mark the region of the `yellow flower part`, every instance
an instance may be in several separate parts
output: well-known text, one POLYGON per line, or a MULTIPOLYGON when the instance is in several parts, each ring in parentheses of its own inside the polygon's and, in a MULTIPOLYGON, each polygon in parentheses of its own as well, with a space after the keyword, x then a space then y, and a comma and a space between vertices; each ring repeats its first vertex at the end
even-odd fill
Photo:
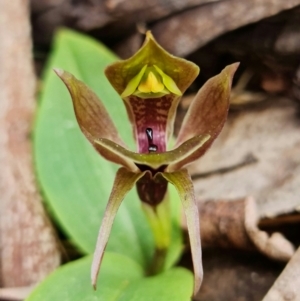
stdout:
POLYGON ((149 67, 147 71, 144 75, 143 79, 140 83, 138 87, 138 91, 145 93, 156 93, 161 92, 164 90, 164 86, 159 77, 152 71, 151 72, 149 67))
POLYGON ((183 95, 173 79, 162 71, 159 67, 155 65, 151 66, 145 65, 128 83, 125 89, 121 95, 123 98, 127 97, 131 95, 135 95, 141 98, 158 98, 168 94, 172 93, 178 96, 183 95))

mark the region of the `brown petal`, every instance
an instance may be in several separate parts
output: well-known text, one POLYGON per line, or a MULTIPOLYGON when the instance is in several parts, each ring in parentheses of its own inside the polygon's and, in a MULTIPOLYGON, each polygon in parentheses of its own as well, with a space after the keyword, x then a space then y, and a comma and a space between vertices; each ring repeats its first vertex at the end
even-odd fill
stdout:
MULTIPOLYGON (((93 145, 103 157, 115 163, 120 164, 129 168, 135 166, 125 160, 112 153, 107 152, 107 150, 95 143, 95 140, 99 138, 104 138, 109 139, 120 145, 125 146, 124 142, 120 138, 117 130, 113 122, 102 103, 94 92, 82 82, 78 80, 71 74, 62 70, 56 69, 55 72, 60 77, 67 87, 71 95, 76 117, 81 130, 86 137, 93 145)), ((136 172, 136 167, 131 170, 136 172)))
POLYGON ((193 137, 202 134, 209 134, 211 137, 203 146, 187 158, 171 167, 175 170, 195 160, 204 154, 218 135, 220 132, 227 118, 232 80, 234 74, 240 63, 236 63, 226 67, 220 74, 208 80, 202 88, 200 89, 192 103, 185 117, 176 142, 176 146, 193 137))
POLYGON ((76 79, 73 75, 67 72, 62 70, 56 69, 55 72, 60 77, 67 87, 71 95, 76 116, 79 125, 82 131, 90 141, 93 145, 93 141, 98 138, 106 138, 114 141, 119 144, 124 145, 123 141, 119 137, 117 130, 111 119, 104 106, 95 93, 81 81, 76 79))
POLYGON ((175 186, 181 199, 186 218, 187 225, 191 248, 193 264, 194 268, 194 296, 197 294, 201 286, 202 281, 203 277, 202 256, 201 244, 200 235, 200 231, 199 214, 195 199, 193 183, 186 169, 184 169, 171 173, 167 173, 165 172, 161 174, 166 180, 175 186))
POLYGON ((124 168, 120 168, 117 173, 105 212, 99 232, 91 270, 91 278, 94 289, 96 289, 96 284, 99 271, 102 260, 111 230, 115 216, 121 203, 128 192, 132 189, 135 184, 140 178, 144 176, 147 171, 142 173, 135 173, 131 172, 124 168))

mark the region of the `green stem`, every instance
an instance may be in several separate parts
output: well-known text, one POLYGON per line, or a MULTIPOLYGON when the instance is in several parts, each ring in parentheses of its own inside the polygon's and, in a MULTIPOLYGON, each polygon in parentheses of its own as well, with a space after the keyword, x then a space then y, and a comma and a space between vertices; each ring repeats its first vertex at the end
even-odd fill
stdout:
POLYGON ((155 248, 155 250, 152 262, 147 271, 147 275, 149 276, 154 275, 161 273, 164 269, 167 253, 167 249, 161 249, 155 248))
POLYGON ((167 254, 171 239, 171 224, 170 209, 168 193, 167 193, 164 199, 160 204, 155 207, 153 207, 146 203, 142 203, 142 207, 145 213, 154 237, 155 249, 153 259, 147 273, 149 275, 154 275, 159 273, 164 270, 167 254))

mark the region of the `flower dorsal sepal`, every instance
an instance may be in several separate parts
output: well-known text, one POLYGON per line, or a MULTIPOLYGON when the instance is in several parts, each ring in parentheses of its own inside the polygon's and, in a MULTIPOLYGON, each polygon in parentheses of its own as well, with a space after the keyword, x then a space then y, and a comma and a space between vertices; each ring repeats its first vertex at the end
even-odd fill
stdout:
POLYGON ((162 48, 155 40, 151 33, 147 31, 145 42, 138 52, 129 59, 117 62, 107 67, 105 73, 109 81, 122 98, 126 107, 127 112, 133 128, 134 137, 137 142, 137 151, 140 153, 148 153, 148 140, 145 132, 146 128, 153 128, 153 142, 157 147, 157 152, 162 152, 166 151, 166 145, 173 132, 173 126, 177 107, 181 96, 195 79, 199 73, 199 67, 193 63, 181 58, 175 57, 162 48))

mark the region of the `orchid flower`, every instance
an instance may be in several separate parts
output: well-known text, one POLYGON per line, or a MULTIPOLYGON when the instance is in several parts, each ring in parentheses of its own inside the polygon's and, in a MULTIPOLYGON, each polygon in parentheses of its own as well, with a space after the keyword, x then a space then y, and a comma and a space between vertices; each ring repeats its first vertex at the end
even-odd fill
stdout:
POLYGON ((101 156, 121 166, 117 172, 99 233, 95 250, 91 273, 92 283, 95 288, 102 259, 116 213, 123 199, 132 188, 136 186, 139 197, 146 210, 154 234, 157 251, 164 253, 168 246, 169 240, 161 235, 161 231, 167 235, 168 226, 163 219, 164 213, 160 214, 157 209, 166 198, 168 183, 174 184, 181 199, 186 218, 191 248, 194 271, 194 295, 199 291, 203 277, 199 221, 199 216, 195 200, 194 190, 192 181, 185 166, 203 155, 220 132, 227 118, 232 78, 239 64, 237 63, 227 66, 220 74, 210 79, 198 92, 188 110, 175 143, 175 147, 171 150, 167 150, 168 142, 173 132, 173 125, 177 107, 181 96, 198 75, 199 69, 194 63, 171 55, 158 45, 151 33, 147 32, 145 42, 139 51, 129 59, 117 62, 107 67, 105 73, 110 83, 119 94, 124 102, 132 126, 137 148, 136 152, 130 151, 120 137, 114 124, 103 105, 94 92, 68 72, 56 69, 55 71, 65 84, 71 95, 76 116, 80 129, 101 156))

